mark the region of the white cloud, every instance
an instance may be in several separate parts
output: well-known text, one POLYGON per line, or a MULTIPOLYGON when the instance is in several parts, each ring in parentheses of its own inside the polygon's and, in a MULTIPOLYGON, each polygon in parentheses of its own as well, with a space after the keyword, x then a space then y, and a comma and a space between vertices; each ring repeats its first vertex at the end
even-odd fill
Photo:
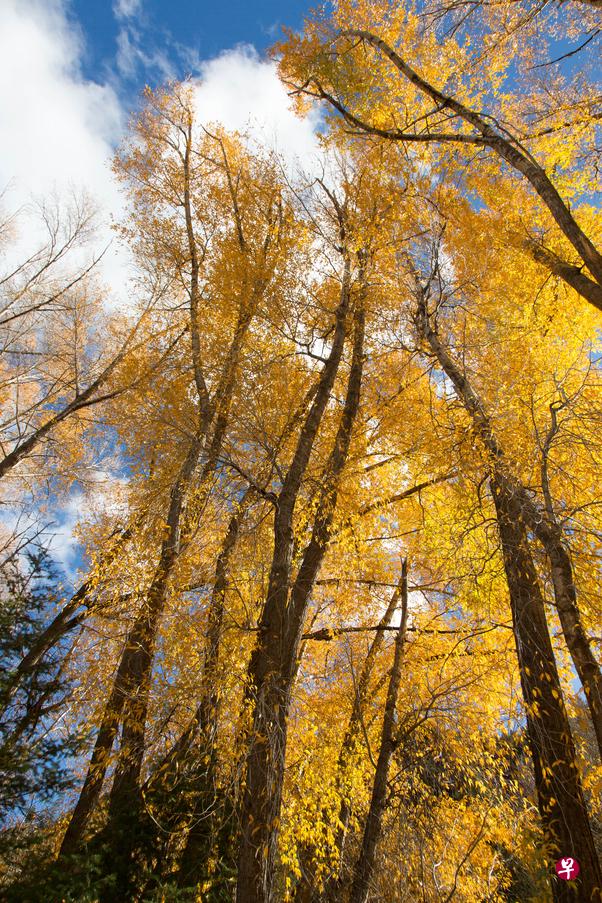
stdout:
POLYGON ((51 535, 49 543, 49 548, 53 558, 58 564, 68 582, 74 587, 77 582, 77 568, 81 562, 82 548, 75 535, 76 528, 80 518, 80 512, 83 500, 81 495, 72 495, 66 505, 56 512, 56 518, 50 531, 51 535))
POLYGON ((123 115, 117 96, 111 87, 83 79, 80 68, 82 45, 80 35, 66 20, 62 4, 56 0, 4 0, 0 6, 0 118, 3 132, 0 153, 0 179, 4 184, 12 180, 15 191, 21 195, 46 192, 54 184, 59 188, 65 185, 83 186, 110 205, 116 195, 109 168, 112 147, 123 129, 123 115))
POLYGON ((218 122, 230 130, 248 131, 253 139, 267 144, 282 154, 289 166, 299 165, 305 170, 313 172, 319 164, 321 156, 316 136, 319 114, 317 110, 303 119, 296 116, 286 89, 278 78, 276 65, 273 61, 261 60, 253 47, 243 46, 225 52, 214 59, 200 63, 200 82, 196 94, 199 116, 205 124, 218 122))
POLYGON ((55 562, 59 565, 63 576, 71 587, 76 586, 80 578, 77 570, 84 564, 81 536, 82 525, 91 524, 110 516, 122 523, 127 519, 129 485, 127 479, 107 470, 96 470, 87 472, 85 483, 80 483, 65 497, 49 499, 41 509, 17 499, 4 499, 0 509, 0 561, 6 560, 15 549, 23 549, 36 538, 46 546, 55 562))
POLYGON ((77 569, 82 565, 82 546, 80 538, 80 529, 82 524, 94 522, 104 515, 110 515, 121 521, 125 519, 127 510, 128 482, 112 473, 102 470, 94 470, 86 474, 86 484, 83 491, 79 488, 72 491, 63 504, 52 511, 53 522, 48 532, 51 537, 49 545, 53 557, 59 564, 70 583, 74 586, 78 581, 77 569))
POLYGON ((116 63, 120 74, 126 78, 130 78, 134 76, 136 71, 138 59, 138 50, 131 39, 128 29, 121 29, 117 36, 117 46, 116 63))
POLYGON ((113 11, 116 18, 121 19, 131 18, 137 15, 141 10, 142 4, 141 0, 116 0, 113 4, 113 11))
POLYGON ((177 79, 177 74, 173 64, 166 52, 155 47, 144 48, 143 43, 143 37, 137 29, 130 27, 125 27, 120 30, 117 37, 117 47, 116 62, 119 73, 125 79, 133 79, 141 67, 143 71, 151 72, 164 81, 169 81, 177 79))
MULTIPOLYGON (((86 193, 99 209, 99 218, 104 227, 99 230, 97 249, 104 247, 112 237, 108 229, 109 216, 121 208, 120 193, 111 173, 111 160, 114 146, 122 134, 125 117, 115 90, 111 86, 86 79, 80 70, 83 45, 81 34, 66 18, 64 4, 59 0, 3 0, 0 4, 0 120, 2 124, 2 140, 0 144, 0 188, 8 187, 4 205, 11 210, 27 204, 33 199, 86 193)), ((103 260, 103 276, 110 281, 123 281, 125 259, 112 247, 103 260)), ((21 236, 30 235, 24 223, 21 236)))
MULTIPOLYGON (((0 0, 0 120, 3 126, 0 147, 0 189, 10 186, 5 205, 12 209, 28 203, 32 199, 86 192, 99 207, 103 224, 98 237, 97 249, 103 248, 112 237, 108 224, 110 215, 119 216, 124 203, 111 172, 111 158, 125 128, 127 117, 118 97, 119 80, 114 73, 107 76, 112 82, 96 82, 85 77, 80 66, 84 47, 81 31, 66 17, 66 0, 0 0)), ((221 122, 228 129, 249 131, 253 139, 271 145, 283 155, 290 170, 300 167, 313 173, 321 156, 316 139, 317 112, 301 120, 294 114, 287 92, 278 79, 275 62, 260 59, 253 47, 239 47, 196 65, 201 77, 197 93, 200 115, 205 123, 221 122)), ((151 70, 165 80, 176 76, 175 65, 165 48, 157 48, 149 37, 129 24, 120 33, 115 63, 118 74, 125 79, 135 76, 138 70, 151 70)), ((128 256, 114 245, 102 261, 102 276, 111 285, 118 304, 125 303, 128 256)), ((124 22, 142 10, 139 0, 116 0, 112 8, 124 22)), ((184 47, 171 47, 182 66, 184 47)), ((31 235, 31 230, 21 229, 23 237, 31 235)), ((195 54, 190 50, 187 61, 192 62, 195 54)))

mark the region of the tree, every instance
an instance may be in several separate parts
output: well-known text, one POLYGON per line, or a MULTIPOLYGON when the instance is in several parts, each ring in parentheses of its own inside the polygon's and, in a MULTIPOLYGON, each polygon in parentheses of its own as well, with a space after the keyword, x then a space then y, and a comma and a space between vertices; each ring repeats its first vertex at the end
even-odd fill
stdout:
MULTIPOLYGON (((291 39, 285 53, 282 69, 284 77, 296 91, 326 101, 355 132, 406 145, 418 144, 455 145, 459 147, 486 148, 526 179, 579 257, 579 264, 574 266, 530 236, 524 243, 525 249, 601 311, 602 257, 594 242, 584 230, 550 178, 544 159, 541 163, 528 145, 540 144, 545 155, 548 132, 531 134, 527 116, 516 108, 517 121, 507 126, 503 112, 478 112, 482 100, 496 95, 496 87, 482 84, 472 68, 469 51, 448 35, 444 46, 450 70, 461 86, 457 94, 444 91, 413 67, 396 48, 405 41, 410 47, 418 29, 417 17, 411 7, 394 12, 382 4, 382 33, 374 32, 367 23, 375 21, 371 12, 360 7, 348 8, 344 3, 330 22, 310 23, 305 40, 291 39), (392 76, 381 64, 386 59, 396 72, 392 76), (583 273, 584 266, 590 270, 591 278, 583 273), (472 98, 466 102, 460 99, 462 94, 472 98), (469 83, 461 72, 469 72, 469 83), (368 114, 376 110, 376 120, 368 114)), ((421 48, 428 71, 436 72, 438 47, 432 35, 425 36, 421 48)), ((492 64, 491 80, 500 78, 508 62, 496 56, 492 64)), ((552 161, 557 150, 552 146, 552 161)))
MULTIPOLYGON (((99 333, 99 309, 104 291, 93 276, 101 256, 77 267, 79 253, 93 232, 94 216, 85 200, 76 200, 65 210, 41 206, 40 215, 48 237, 42 245, 25 259, 9 266, 0 279, 0 315, 2 371, 1 393, 3 412, 0 437, 3 449, 0 464, 0 479, 5 477, 22 461, 39 452, 44 443, 64 422, 77 420, 77 415, 120 395, 144 379, 143 373, 137 372, 133 378, 123 366, 134 354, 146 321, 145 311, 133 322, 113 315, 104 325, 102 342, 99 333)), ((15 225, 15 215, 0 225, 5 240, 15 225)))
POLYGON ((407 559, 402 564, 401 588, 401 601, 402 607, 400 624, 395 642, 395 654, 387 694, 378 760, 376 766, 375 775, 370 806, 364 829, 361 851, 356 864, 350 896, 351 903, 363 903, 367 899, 375 862, 376 847, 382 830, 382 821, 387 799, 388 773, 396 742, 395 732, 397 703, 402 676, 402 658, 407 626, 408 606, 407 581, 407 559))
MULTIPOLYGON (((65 791, 71 787, 73 778, 68 763, 79 752, 80 742, 79 737, 66 735, 60 726, 60 712, 70 691, 69 683, 65 678, 63 659, 69 649, 58 650, 53 660, 42 663, 29 673, 17 696, 13 696, 4 710, 0 725, 0 783, 2 790, 2 803, 0 811, 2 856, 20 856, 20 847, 31 844, 34 838, 28 838, 26 826, 32 815, 35 800, 50 805, 65 791)), ((23 563, 15 553, 4 562, 1 575, 0 636, 2 663, 0 674, 0 692, 4 699, 11 682, 12 672, 24 650, 33 643, 56 596, 58 579, 55 567, 47 551, 42 547, 26 551, 23 563)))
POLYGON ((2 551, 14 586, 1 709, 13 801, 25 800, 28 816, 0 832, 0 885, 7 899, 226 901, 478 901, 599 899, 600 763, 599 565, 602 552, 596 199, 587 186, 597 164, 596 101, 588 72, 594 38, 573 56, 577 79, 540 78, 555 36, 588 31, 568 4, 471 4, 464 19, 456 4, 343 3, 327 18, 314 17, 282 46, 281 70, 302 106, 326 98, 319 171, 304 175, 245 135, 201 124, 195 80, 146 91, 114 164, 129 206, 116 231, 131 250, 136 270, 131 316, 105 313, 91 273, 78 271, 55 302, 42 258, 14 279, 2 374, 8 434, 31 406, 31 422, 16 442, 26 443, 124 353, 87 405, 54 422, 3 482, 3 501, 40 519, 103 470, 104 494, 82 494, 77 526, 82 552, 73 592, 58 586, 34 599, 23 583, 27 540, 7 515, 2 551), (553 862, 566 854, 581 860, 578 883, 557 881, 553 862), (78 748, 68 762, 41 744, 50 737, 78 748), (38 853, 26 864, 15 846, 32 840, 38 853), (54 797, 50 791, 73 776, 76 790, 54 797), (539 38, 536 23, 550 23, 550 38, 539 38), (509 48, 524 38, 511 70, 509 48))

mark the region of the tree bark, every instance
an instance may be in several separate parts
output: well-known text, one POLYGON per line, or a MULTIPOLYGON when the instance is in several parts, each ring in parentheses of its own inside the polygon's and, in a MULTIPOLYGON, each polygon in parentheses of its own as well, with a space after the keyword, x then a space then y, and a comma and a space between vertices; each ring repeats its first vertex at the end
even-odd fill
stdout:
POLYGON ((532 755, 539 810, 545 841, 548 864, 551 872, 554 861, 561 857, 572 856, 579 861, 582 868, 577 882, 564 882, 551 875, 552 890, 555 903, 571 903, 576 899, 574 885, 579 899, 585 902, 602 900, 602 872, 596 851, 579 775, 573 741, 546 619, 544 601, 529 548, 522 508, 504 474, 497 467, 491 479, 491 488, 496 509, 506 575, 508 583, 522 690, 526 711, 528 737, 532 755))
MULTIPOLYGON (((265 287, 263 280, 258 280, 253 287, 251 298, 242 298, 233 337, 222 365, 215 392, 207 404, 201 391, 198 398, 199 422, 197 435, 192 442, 171 492, 167 521, 167 535, 162 544, 159 562, 142 611, 132 630, 132 653, 129 659, 129 671, 126 677, 126 701, 123 708, 121 745, 109 802, 109 819, 112 825, 110 855, 114 862, 118 889, 125 895, 130 894, 137 827, 141 821, 143 802, 140 779, 145 747, 146 726, 155 642, 173 568, 181 551, 185 528, 191 533, 191 524, 182 524, 182 514, 196 467, 204 447, 208 445, 200 479, 201 497, 217 465, 226 429, 241 352, 256 306, 265 287)), ((195 370, 200 368, 200 360, 194 360, 195 370)), ((202 503, 197 500, 196 505, 202 509, 202 503)))
POLYGON ((195 772, 193 794, 188 833, 178 872, 178 886, 183 887, 197 885, 207 871, 215 828, 215 813, 218 806, 218 793, 216 768, 219 701, 217 686, 220 647, 225 607, 229 563, 236 544, 244 514, 244 497, 238 509, 231 518, 217 563, 210 607, 207 635, 207 646, 203 668, 202 685, 197 714, 198 730, 193 755, 195 759, 194 768, 195 772))
POLYGON ((379 754, 376 769, 370 805, 364 831, 360 853, 355 868, 349 903, 366 903, 374 870, 377 846, 382 832, 382 823, 387 797, 388 778, 390 763, 395 747, 395 739, 396 709, 401 681, 403 654, 405 642, 408 610, 407 561, 405 558, 402 566, 401 591, 402 613, 400 626, 395 641, 394 659, 387 694, 379 754))
MULTIPOLYGON (((124 654, 127 664, 123 678, 122 736, 118 759, 109 800, 109 822, 111 826, 108 854, 112 862, 116 876, 116 888, 106 892, 121 894, 125 900, 131 893, 131 873, 133 852, 137 840, 135 836, 143 806, 140 777, 145 747, 145 736, 152 667, 157 630, 166 600, 169 579, 179 552, 182 510, 201 451, 203 437, 198 434, 191 443, 171 491, 167 520, 167 535, 162 544, 159 562, 141 612, 133 625, 124 654)), ((109 903, 109 898, 105 896, 101 903, 109 903)))
POLYGON ((337 824, 334 831, 335 839, 334 843, 337 866, 335 871, 328 879, 322 893, 318 893, 311 871, 312 848, 307 848, 301 858, 300 866, 302 874, 295 897, 295 903, 307 899, 315 903, 320 899, 324 903, 336 903, 342 892, 340 876, 348 827, 352 812, 351 804, 344 787, 345 772, 354 753, 356 738, 368 692, 370 679, 377 659, 385 639, 385 632, 389 625, 397 607, 402 587, 401 583, 395 590, 377 628, 360 672, 355 689, 351 712, 339 752, 336 769, 337 776, 336 780, 337 790, 341 797, 337 824))
POLYGON ((361 39, 383 53, 406 79, 437 103, 442 109, 446 108, 474 127, 496 153, 527 179, 548 208, 552 216, 563 233, 575 248, 598 283, 602 286, 602 255, 582 230, 543 168, 525 150, 498 131, 480 115, 452 97, 445 95, 420 76, 384 41, 370 32, 361 30, 351 30, 343 34, 361 39))
POLYGON ((553 252, 534 240, 528 240, 523 243, 525 249, 533 259, 544 266, 555 275, 559 277, 597 309, 602 311, 602 286, 590 278, 583 272, 583 268, 567 262, 553 252))
POLYGON ((140 615, 136 620, 129 639, 129 666, 126 684, 126 701, 120 758, 115 777, 111 799, 113 803, 120 793, 121 784, 138 783, 144 749, 144 735, 150 675, 152 664, 154 644, 158 622, 164 607, 169 578, 179 553, 182 511, 201 451, 203 436, 197 435, 191 442, 170 494, 170 501, 166 521, 167 535, 162 544, 159 561, 140 615))
POLYGON ((353 357, 344 409, 332 452, 326 465, 320 504, 309 543, 305 551, 296 579, 289 594, 293 540, 293 519, 296 500, 342 356, 350 296, 350 263, 346 256, 340 302, 335 315, 335 331, 331 351, 322 372, 313 402, 299 437, 295 453, 279 494, 274 526, 274 549, 267 596, 259 627, 258 641, 249 665, 249 682, 255 703, 242 810, 242 828, 238 867, 237 903, 272 903, 273 884, 286 748, 288 708, 298 662, 298 651, 308 599, 327 546, 336 499, 338 480, 346 459, 353 425, 359 404, 363 359, 364 314, 362 305, 356 308, 353 357))
MULTIPOLYGON (((577 599, 572 562, 563 533, 554 516, 549 497, 545 506, 538 502, 510 472, 505 454, 495 434, 484 404, 473 389, 467 378, 442 342, 429 317, 426 298, 423 292, 419 297, 417 323, 419 334, 425 339, 471 417, 478 433, 494 464, 505 472, 507 483, 520 506, 524 520, 543 547, 549 560, 556 605, 567 647, 584 690, 592 723, 597 740, 600 756, 602 761, 602 674, 583 625, 577 599)), ((544 494, 550 496, 545 471, 542 480, 544 494)))
MULTIPOLYGON (((425 339, 454 386, 492 459, 492 491, 496 508, 506 574, 508 582, 522 688, 527 712, 527 728, 532 752, 540 815, 549 856, 572 855, 587 864, 588 875, 583 879, 583 900, 597 900, 601 883, 600 865, 596 853, 577 766, 573 741, 563 699, 562 690, 547 626, 544 601, 527 539, 527 527, 534 530, 538 517, 530 496, 509 472, 503 451, 496 438, 483 404, 431 325, 425 292, 419 293, 417 323, 418 332, 425 339)), ((567 883, 553 878, 553 892, 556 903, 574 899, 567 883)))

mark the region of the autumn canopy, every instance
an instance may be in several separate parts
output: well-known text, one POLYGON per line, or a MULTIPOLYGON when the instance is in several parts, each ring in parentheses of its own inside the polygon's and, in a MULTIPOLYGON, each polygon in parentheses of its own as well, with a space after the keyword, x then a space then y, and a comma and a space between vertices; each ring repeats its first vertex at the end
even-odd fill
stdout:
POLYGON ((319 156, 296 164, 242 133, 202 124, 194 79, 147 89, 113 164, 127 207, 113 228, 136 262, 128 305, 108 305, 96 263, 82 252, 94 216, 74 199, 40 209, 48 240, 15 263, 11 211, 5 211, 0 302, 0 501, 20 518, 3 520, 0 572, 0 897, 9 901, 192 901, 252 903, 593 903, 602 901, 602 405, 601 376, 602 280, 600 0, 407 0, 340 0, 272 50, 297 112, 319 110, 319 156), (45 529, 22 531, 20 519, 39 518, 77 485, 88 500, 78 531, 83 550, 74 590, 55 567, 45 529), (554 865, 567 857, 579 863, 579 875, 565 880, 554 865), (102 499, 94 474, 106 475, 102 499))

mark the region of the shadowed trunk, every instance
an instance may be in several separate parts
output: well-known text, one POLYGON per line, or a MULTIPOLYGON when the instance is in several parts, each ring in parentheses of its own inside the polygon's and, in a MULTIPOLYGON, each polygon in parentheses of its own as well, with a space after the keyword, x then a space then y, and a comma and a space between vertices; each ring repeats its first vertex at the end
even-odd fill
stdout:
POLYGON ((199 706, 197 710, 198 731, 192 755, 195 759, 190 819, 187 839, 180 863, 178 881, 179 887, 194 886, 207 874, 215 831, 215 814, 219 804, 217 782, 217 740, 219 705, 217 685, 220 646, 225 608, 228 566, 235 547, 244 513, 245 497, 230 521, 216 567, 215 578, 210 607, 206 649, 199 706))
POLYGON ((602 286, 590 278, 583 272, 583 268, 567 262, 552 251, 532 239, 524 242, 524 247, 534 260, 546 267, 555 275, 558 276, 579 294, 597 308, 602 311, 602 286))
POLYGON ((298 441, 296 450, 279 495, 274 526, 274 549, 267 596, 259 627, 258 642, 250 661, 249 678, 254 700, 254 720, 247 762, 246 783, 241 815, 242 829, 238 868, 237 903, 269 903, 273 898, 273 883, 286 749, 287 719, 291 693, 298 664, 298 652, 308 600, 328 543, 340 475, 347 457, 352 429, 359 404, 363 359, 364 313, 359 303, 356 309, 353 355, 344 409, 332 452, 325 468, 320 501, 310 541, 305 550, 297 576, 289 595, 293 538, 293 515, 299 490, 334 382, 343 351, 350 290, 350 266, 346 258, 340 302, 336 314, 335 332, 331 351, 322 372, 316 394, 298 441))
MULTIPOLYGON (((573 614, 580 625, 571 571, 570 583, 566 569, 570 562, 558 535, 551 535, 548 514, 509 472, 503 451, 496 438, 482 402, 469 383, 467 378, 442 343, 430 320, 425 291, 419 290, 417 324, 419 335, 426 340, 443 369, 452 382, 491 457, 493 474, 491 480, 510 595, 518 658, 537 788, 540 816, 546 837, 548 855, 574 855, 579 859, 578 847, 587 865, 588 875, 583 878, 583 900, 596 900, 596 887, 600 893, 600 866, 596 853, 577 766, 574 747, 563 699, 563 694, 548 630, 544 600, 527 540, 527 528, 532 530, 544 546, 552 564, 554 586, 558 609, 573 606, 573 614)), ((554 879, 553 889, 555 901, 574 900, 567 883, 554 879)), ((582 661, 574 646, 575 632, 564 635, 577 669, 582 661)), ((590 712, 595 723, 596 711, 590 705, 590 712)))
POLYGON ((252 318, 252 311, 243 304, 240 311, 235 333, 223 366, 220 381, 211 405, 210 414, 203 410, 199 432, 190 447, 170 496, 170 504, 166 521, 168 534, 162 545, 159 563, 149 590, 144 609, 133 630, 129 680, 127 687, 128 700, 124 708, 122 743, 110 800, 110 816, 119 811, 123 812, 134 806, 139 794, 139 781, 144 753, 144 742, 154 648, 157 630, 164 606, 170 577, 180 551, 183 508, 210 424, 210 416, 215 417, 213 432, 200 480, 201 495, 215 469, 225 433, 237 366, 245 336, 252 318))
POLYGON ((549 492, 546 451, 542 463, 542 483, 545 500, 545 505, 533 496, 509 471, 504 451, 498 441, 483 403, 471 386, 467 377, 441 340, 429 317, 426 298, 422 292, 419 297, 417 323, 419 334, 425 339, 440 365, 453 384, 459 397, 470 416, 483 443, 499 472, 504 472, 504 478, 520 510, 525 523, 542 545, 549 561, 556 605, 566 644, 585 693, 591 720, 597 740, 600 757, 602 762, 602 673, 583 625, 578 605, 571 557, 561 528, 555 518, 549 492))
POLYGON ((130 892, 129 882, 132 854, 143 806, 140 784, 140 775, 144 753, 146 723, 152 666, 157 630, 166 599, 169 578, 179 552, 181 515, 183 506, 202 447, 202 438, 198 434, 190 445, 176 481, 171 490, 167 522, 167 535, 162 544, 159 562, 141 612, 132 627, 123 656, 127 663, 123 677, 122 733, 119 755, 109 799, 109 821, 110 825, 108 854, 113 864, 116 876, 115 893, 122 894, 125 899, 130 892))
POLYGON ((321 893, 317 890, 312 872, 313 847, 304 848, 300 858, 301 877, 295 893, 295 903, 303 903, 307 901, 329 903, 336 903, 340 896, 341 888, 340 874, 348 828, 352 812, 351 804, 344 786, 346 771, 354 755, 356 738, 368 692, 370 679, 378 656, 385 640, 385 631, 389 626, 398 604, 401 587, 397 587, 394 592, 379 625, 362 666, 355 688, 350 718, 341 744, 336 767, 336 786, 341 798, 337 824, 334 828, 337 869, 330 877, 321 893))
POLYGON ((98 802, 108 767, 110 756, 118 729, 125 700, 124 679, 130 668, 131 644, 128 636, 110 696, 106 704, 102 722, 98 732, 85 780, 62 842, 59 857, 69 855, 77 850, 81 843, 91 815, 98 802))
POLYGON ((125 706, 123 731, 119 763, 115 777, 111 799, 112 804, 120 793, 121 786, 131 781, 137 784, 144 750, 144 735, 150 674, 157 627, 165 602, 169 578, 179 552, 181 521, 183 506, 202 449, 202 437, 198 436, 191 443, 171 493, 167 520, 167 535, 162 544, 159 562, 140 615, 136 621, 130 635, 129 648, 129 664, 126 686, 127 701, 125 706))
POLYGON ((390 762, 395 749, 395 737, 396 711, 401 679, 408 610, 407 560, 404 559, 402 567, 401 588, 402 615, 399 629, 396 636, 394 658, 387 694, 381 737, 381 741, 370 804, 365 826, 360 852, 355 868, 349 903, 366 903, 374 870, 377 846, 382 832, 382 821, 386 805, 390 762))
POLYGON ((594 843, 578 770, 572 736, 546 620, 544 601, 529 548, 522 509, 503 474, 495 472, 491 480, 491 487, 497 513, 499 531, 510 598, 522 690, 526 709, 528 737, 532 755, 539 810, 550 872, 554 861, 562 856, 573 856, 580 862, 581 871, 577 882, 567 882, 551 877, 554 903, 573 903, 577 898, 585 902, 602 900, 602 874, 594 843), (579 887, 575 897, 575 883, 579 887))

